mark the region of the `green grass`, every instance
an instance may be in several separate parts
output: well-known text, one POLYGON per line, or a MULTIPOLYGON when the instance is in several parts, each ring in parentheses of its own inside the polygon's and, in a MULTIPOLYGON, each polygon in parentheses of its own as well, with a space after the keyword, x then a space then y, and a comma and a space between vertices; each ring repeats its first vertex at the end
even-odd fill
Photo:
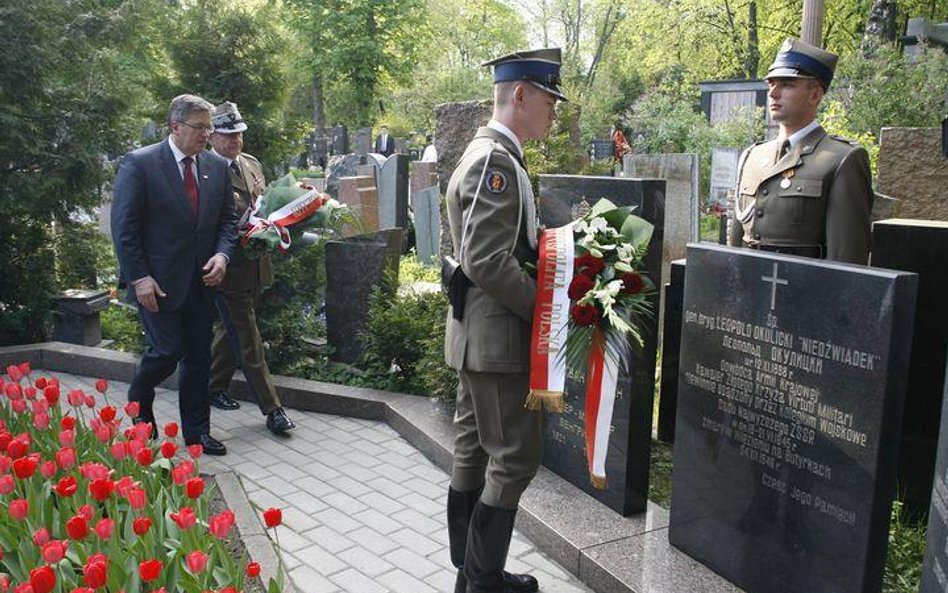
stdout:
POLYGON ((700 221, 699 232, 700 239, 703 241, 709 241, 717 243, 719 239, 720 225, 720 218, 716 215, 701 215, 700 221))

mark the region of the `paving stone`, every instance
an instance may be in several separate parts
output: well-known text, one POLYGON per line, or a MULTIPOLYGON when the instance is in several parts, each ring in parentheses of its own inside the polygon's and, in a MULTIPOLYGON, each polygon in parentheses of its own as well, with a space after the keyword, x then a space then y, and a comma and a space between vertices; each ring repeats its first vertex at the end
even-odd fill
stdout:
POLYGON ((282 507, 283 523, 298 533, 303 533, 320 525, 320 523, 317 519, 293 507, 282 507))
POLYGON ((349 533, 348 537, 357 542, 365 548, 380 556, 397 548, 399 544, 388 536, 383 535, 367 526, 363 526, 349 533))
POLYGON ((346 514, 354 514, 370 508, 368 505, 344 492, 335 492, 320 498, 323 502, 346 514))
POLYGON ((420 578, 427 576, 439 570, 439 566, 423 556, 405 548, 399 548, 383 556, 386 560, 420 578))
POLYGON ((294 552, 303 548, 311 544, 311 540, 291 529, 285 529, 280 532, 280 545, 281 549, 287 552, 294 552))
POLYGON ((306 492, 300 491, 296 491, 283 496, 284 500, 298 509, 304 514, 311 515, 328 507, 328 505, 320 499, 306 492))
POLYGON ((389 536, 403 547, 413 551, 423 556, 428 556, 428 555, 445 549, 444 545, 429 538, 419 533, 413 529, 406 527, 392 534, 389 536))
POLYGON ((425 578, 424 581, 435 589, 436 591, 448 593, 454 591, 454 587, 456 580, 456 570, 447 571, 446 569, 432 574, 425 578))
MULTIPOLYGON (((438 590, 420 580, 401 569, 397 569, 387 573, 379 580, 385 583, 390 590, 396 593, 437 593, 438 590)), ((443 591, 450 591, 450 589, 440 589, 443 591)), ((451 585, 453 588, 453 581, 451 585)))
POLYGON ((331 553, 336 554, 356 544, 354 541, 342 535, 327 525, 322 525, 304 533, 301 537, 306 543, 316 543, 331 553))
POLYGON ((445 529, 445 523, 437 521, 412 509, 405 509, 392 515, 391 518, 403 525, 410 525, 414 529, 421 533, 426 535, 441 530, 445 529))
POLYGON ((283 496, 294 492, 298 492, 299 488, 295 485, 293 481, 289 480, 282 476, 274 475, 270 475, 253 481, 258 485, 279 496, 283 496))
POLYGON ((394 499, 400 499, 405 496, 411 494, 416 494, 394 481, 388 477, 378 477, 366 482, 366 485, 373 489, 394 499))
POLYGON ((404 509, 405 505, 385 495, 375 491, 371 491, 360 497, 359 501, 368 507, 373 508, 385 514, 389 515, 404 509))
POLYGON ((448 482, 450 478, 447 473, 435 467, 428 464, 415 464, 414 466, 408 469, 409 472, 420 478, 435 484, 439 484, 443 482, 448 482))
POLYGON ((396 568, 392 564, 362 546, 356 545, 341 552, 337 555, 339 559, 373 579, 396 568))
POLYGON ((285 458, 281 457, 282 461, 273 465, 269 469, 273 474, 287 481, 295 482, 303 478, 307 477, 307 474, 296 466, 286 462, 285 458))
MULTIPOLYGON (((341 571, 347 570, 347 565, 331 553, 319 546, 314 544, 296 552, 295 554, 303 564, 313 569, 324 576, 328 576, 341 571)), ((294 583, 299 582, 294 579, 294 583)))
POLYGON ((345 459, 354 464, 366 468, 374 468, 383 464, 387 463, 380 457, 369 455, 360 451, 351 450, 344 455, 345 459))
POLYGON ((290 572, 290 576, 295 586, 299 589, 301 593, 334 593, 339 590, 336 584, 332 582, 309 566, 303 565, 290 572))
POLYGON ((371 492, 373 490, 364 484, 357 476, 359 472, 352 472, 350 467, 349 473, 333 480, 329 483, 337 490, 346 493, 354 497, 360 497, 371 492))
POLYGON ((446 513, 446 503, 440 503, 433 500, 416 492, 411 492, 397 499, 403 506, 414 509, 421 513, 431 517, 435 517, 442 514, 446 513))
POLYGON ((332 508, 328 508, 313 515, 313 519, 319 524, 324 524, 330 526, 338 532, 343 534, 347 534, 358 529, 367 522, 355 519, 341 513, 337 510, 332 508))
POLYGON ((353 568, 350 568, 334 576, 330 579, 344 590, 353 593, 386 593, 387 589, 370 579, 353 568))
MULTIPOLYGON (((267 468, 256 463, 249 461, 230 466, 233 470, 242 476, 254 480, 263 478, 271 475, 267 468)), ((226 463, 223 459, 220 463, 226 463)))
POLYGON ((272 508, 282 508, 285 503, 284 499, 273 493, 265 489, 261 488, 252 492, 248 492, 248 497, 254 505, 262 509, 272 508))
POLYGON ((443 492, 442 488, 429 482, 419 478, 413 478, 403 482, 402 485, 420 494, 433 498, 439 495, 443 492))
POLYGON ((369 509, 352 517, 359 523, 372 526, 377 531, 386 535, 390 534, 402 527, 403 523, 394 520, 374 509, 369 509))
POLYGON ((336 491, 336 488, 327 481, 310 475, 295 481, 300 490, 307 492, 315 496, 319 497, 332 492, 336 491))

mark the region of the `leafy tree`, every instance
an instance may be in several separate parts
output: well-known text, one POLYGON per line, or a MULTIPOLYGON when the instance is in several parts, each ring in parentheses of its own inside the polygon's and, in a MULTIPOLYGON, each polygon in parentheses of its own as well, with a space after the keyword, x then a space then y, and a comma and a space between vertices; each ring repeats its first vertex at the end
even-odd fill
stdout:
POLYGON ((4 130, 4 140, 0 145, 0 209, 6 218, 0 232, 0 344, 23 343, 45 339, 51 295, 61 286, 56 276, 53 224, 68 229, 79 212, 100 203, 100 189, 112 177, 105 156, 124 153, 130 140, 138 139, 143 121, 138 115, 152 106, 145 90, 147 73, 142 52, 161 17, 166 3, 155 0, 7 0, 0 11, 0 123, 4 130))
POLYGON ((248 7, 231 0, 198 0, 179 9, 172 34, 168 36, 166 50, 172 68, 165 80, 158 82, 159 94, 169 98, 185 92, 197 94, 216 104, 226 101, 234 101, 249 125, 244 139, 246 151, 258 157, 274 174, 289 155, 297 153, 305 131, 303 122, 286 119, 286 109, 294 81, 289 56, 292 47, 289 33, 281 24, 281 13, 276 5, 264 4, 248 7))

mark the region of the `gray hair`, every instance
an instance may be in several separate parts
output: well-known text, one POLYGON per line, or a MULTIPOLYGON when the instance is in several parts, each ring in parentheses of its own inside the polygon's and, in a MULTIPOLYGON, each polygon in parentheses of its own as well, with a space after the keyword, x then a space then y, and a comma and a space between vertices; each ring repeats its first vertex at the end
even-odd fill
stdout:
POLYGON ((187 117, 193 113, 200 112, 212 113, 214 106, 209 102, 202 98, 195 95, 187 94, 183 94, 172 99, 169 110, 168 123, 186 121, 187 117))

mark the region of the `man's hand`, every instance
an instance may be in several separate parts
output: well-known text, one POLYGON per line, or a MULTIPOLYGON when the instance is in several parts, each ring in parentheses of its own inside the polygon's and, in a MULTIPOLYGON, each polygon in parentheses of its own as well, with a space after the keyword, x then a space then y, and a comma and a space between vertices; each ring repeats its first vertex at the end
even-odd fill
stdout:
POLYGON ((206 273, 203 277, 203 281, 206 286, 213 287, 219 285, 222 281, 225 275, 227 264, 227 258, 222 254, 218 253, 211 257, 202 269, 206 273))
POLYGON ((157 298, 166 296, 155 280, 150 275, 136 281, 134 285, 136 297, 139 303, 147 310, 154 313, 158 312, 158 305, 157 298))

